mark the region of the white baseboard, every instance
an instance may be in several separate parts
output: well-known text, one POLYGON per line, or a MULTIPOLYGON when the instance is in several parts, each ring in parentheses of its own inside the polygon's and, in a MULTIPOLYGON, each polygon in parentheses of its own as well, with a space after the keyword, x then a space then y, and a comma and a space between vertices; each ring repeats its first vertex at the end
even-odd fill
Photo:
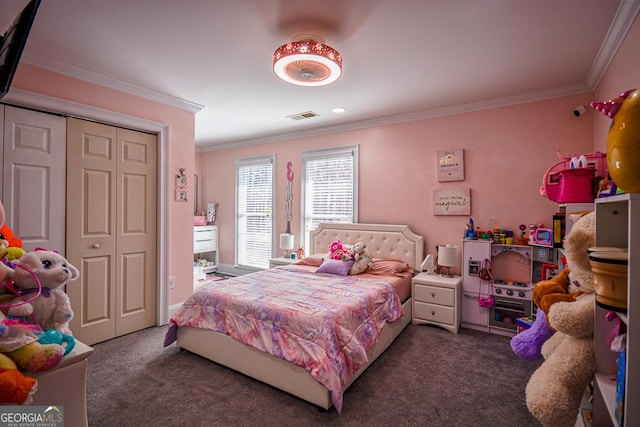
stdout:
POLYGON ((169 318, 172 318, 178 310, 179 309, 181 308, 182 304, 181 302, 180 304, 176 304, 172 305, 169 306, 169 318))

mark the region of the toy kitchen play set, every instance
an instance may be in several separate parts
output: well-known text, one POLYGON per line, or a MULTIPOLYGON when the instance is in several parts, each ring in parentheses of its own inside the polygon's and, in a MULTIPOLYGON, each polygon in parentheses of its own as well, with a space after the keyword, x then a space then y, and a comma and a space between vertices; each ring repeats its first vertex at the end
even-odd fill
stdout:
POLYGON ((527 245, 497 244, 491 240, 481 239, 464 239, 463 244, 463 294, 462 325, 469 328, 509 336, 515 335, 517 328, 516 319, 530 317, 532 313, 532 247, 527 245))

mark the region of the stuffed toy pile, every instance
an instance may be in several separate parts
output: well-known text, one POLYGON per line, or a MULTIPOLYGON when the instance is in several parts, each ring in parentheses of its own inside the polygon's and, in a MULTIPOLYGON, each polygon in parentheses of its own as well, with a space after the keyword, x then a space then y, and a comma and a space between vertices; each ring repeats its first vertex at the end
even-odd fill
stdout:
POLYGON ((351 261, 353 263, 349 271, 349 275, 356 275, 362 273, 368 269, 373 265, 373 261, 366 248, 366 244, 363 242, 358 242, 353 245, 344 245, 340 240, 336 240, 330 243, 329 248, 330 251, 329 258, 334 260, 345 261, 351 261))
POLYGON ((527 341, 532 347, 527 354, 534 355, 539 351, 544 360, 540 366, 532 375, 526 387, 526 403, 529 410, 543 426, 574 426, 578 415, 581 399, 595 372, 595 358, 593 342, 595 296, 594 277, 590 267, 588 249, 595 245, 595 213, 589 213, 578 220, 565 238, 564 247, 568 268, 555 278, 541 282, 534 288, 533 299, 545 316, 541 316, 542 322, 546 319, 547 325, 538 324, 541 318, 537 318, 529 333, 512 343, 515 353, 521 356, 527 341))
MULTIPOLYGON (((2 227, 2 238, 0 242, 0 283, 5 287, 0 290, 3 295, 0 299, 0 377, 0 403, 31 404, 37 389, 37 379, 22 374, 42 372, 55 368, 75 346, 75 341, 68 329, 68 322, 73 317, 68 298, 60 288, 68 281, 78 277, 79 271, 68 264, 65 258, 54 252, 42 251, 26 253, 15 246, 6 246, 22 241, 7 233, 8 227, 2 227), (38 276, 42 292, 38 295, 39 287, 31 272, 38 276), (23 252, 7 249, 19 249, 23 252)), ((0 202, 0 225, 4 224, 4 208, 0 202)))

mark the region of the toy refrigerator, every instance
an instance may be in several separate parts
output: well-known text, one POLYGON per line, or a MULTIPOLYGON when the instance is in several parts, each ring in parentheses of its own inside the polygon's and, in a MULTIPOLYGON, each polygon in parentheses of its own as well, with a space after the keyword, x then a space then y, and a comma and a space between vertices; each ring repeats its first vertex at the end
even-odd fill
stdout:
POLYGON ((462 257, 463 267, 463 293, 462 316, 462 325, 471 329, 488 330, 489 320, 489 309, 480 306, 479 301, 479 297, 488 298, 491 293, 491 286, 488 282, 480 280, 479 273, 483 260, 491 260, 491 240, 464 240, 462 257))

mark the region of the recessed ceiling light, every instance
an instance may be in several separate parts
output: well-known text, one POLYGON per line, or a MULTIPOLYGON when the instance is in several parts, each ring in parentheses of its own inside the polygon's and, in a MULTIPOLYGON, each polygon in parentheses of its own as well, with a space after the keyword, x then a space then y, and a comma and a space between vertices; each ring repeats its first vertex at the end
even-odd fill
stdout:
POLYGON ((336 107, 331 110, 334 113, 342 113, 346 112, 346 109, 342 107, 336 107))

